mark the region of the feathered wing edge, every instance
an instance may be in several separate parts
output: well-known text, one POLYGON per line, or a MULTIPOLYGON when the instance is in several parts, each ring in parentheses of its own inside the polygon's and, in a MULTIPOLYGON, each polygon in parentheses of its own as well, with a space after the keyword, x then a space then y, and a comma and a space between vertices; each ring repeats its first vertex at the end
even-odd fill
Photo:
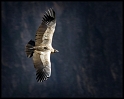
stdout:
POLYGON ((50 77, 50 73, 51 69, 50 71, 51 67, 50 69, 49 66, 45 66, 45 67, 37 69, 36 74, 37 78, 36 76, 37 82, 42 82, 46 80, 50 77))
POLYGON ((52 21, 56 20, 55 19, 55 12, 51 7, 50 10, 49 8, 47 12, 45 11, 47 13, 44 14, 42 22, 46 24, 47 25, 52 21))

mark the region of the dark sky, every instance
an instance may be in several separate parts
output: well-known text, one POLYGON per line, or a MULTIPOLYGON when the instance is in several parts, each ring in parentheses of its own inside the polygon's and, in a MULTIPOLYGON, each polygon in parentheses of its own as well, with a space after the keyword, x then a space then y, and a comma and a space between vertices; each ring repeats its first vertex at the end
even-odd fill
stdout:
POLYGON ((2 72, 1 79, 2 82, 1 87, 1 93, 2 97, 58 97, 98 97, 96 98, 105 97, 122 97, 122 64, 122 20, 122 2, 115 1, 111 2, 94 2, 58 2, 34 2, 10 2, 2 2, 1 17, 2 15, 2 36, 1 34, 2 41, 1 72, 2 72), (52 74, 50 78, 46 81, 42 83, 37 83, 36 79, 35 70, 33 63, 32 58, 27 58, 25 52, 25 46, 30 39, 34 40, 35 34, 37 29, 41 23, 44 12, 48 10, 49 8, 53 8, 56 13, 57 26, 53 38, 53 47, 59 50, 59 53, 51 55, 52 70, 52 74))

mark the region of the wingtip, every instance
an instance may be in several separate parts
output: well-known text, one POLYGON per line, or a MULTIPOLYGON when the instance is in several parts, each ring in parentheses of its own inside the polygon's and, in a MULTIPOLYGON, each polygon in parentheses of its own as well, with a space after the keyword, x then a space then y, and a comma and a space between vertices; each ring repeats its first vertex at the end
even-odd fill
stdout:
POLYGON ((51 8, 50 8, 46 11, 45 12, 45 13, 43 17, 41 18, 43 18, 42 21, 43 22, 47 24, 52 21, 55 20, 55 11, 51 8))
POLYGON ((37 77, 36 78, 37 82, 43 82, 47 80, 50 76, 49 71, 47 67, 43 67, 45 68, 39 69, 36 71, 36 75, 37 77))

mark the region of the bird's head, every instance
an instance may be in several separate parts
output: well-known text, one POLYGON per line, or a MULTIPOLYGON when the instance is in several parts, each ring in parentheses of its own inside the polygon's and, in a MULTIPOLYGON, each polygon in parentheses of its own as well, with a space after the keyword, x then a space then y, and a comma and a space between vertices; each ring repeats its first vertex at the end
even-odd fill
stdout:
POLYGON ((53 52, 50 53, 52 54, 60 51, 56 50, 55 48, 53 52))
POLYGON ((58 50, 54 49, 54 53, 59 52, 58 50))

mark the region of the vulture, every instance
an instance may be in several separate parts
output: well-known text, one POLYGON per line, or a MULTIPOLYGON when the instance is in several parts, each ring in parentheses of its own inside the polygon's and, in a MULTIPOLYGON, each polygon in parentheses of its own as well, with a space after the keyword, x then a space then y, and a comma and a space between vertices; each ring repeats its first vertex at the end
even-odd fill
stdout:
POLYGON ((32 40, 32 39, 26 44, 25 49, 26 54, 28 58, 31 58, 32 56, 34 67, 36 70, 36 78, 37 82, 42 82, 48 79, 51 75, 51 65, 50 56, 52 53, 59 52, 59 51, 53 48, 52 45, 52 40, 56 25, 55 12, 51 7, 50 9, 47 10, 49 11, 45 11, 45 13, 43 17, 42 16, 42 21, 39 27, 36 32, 35 37, 35 41, 32 40))

